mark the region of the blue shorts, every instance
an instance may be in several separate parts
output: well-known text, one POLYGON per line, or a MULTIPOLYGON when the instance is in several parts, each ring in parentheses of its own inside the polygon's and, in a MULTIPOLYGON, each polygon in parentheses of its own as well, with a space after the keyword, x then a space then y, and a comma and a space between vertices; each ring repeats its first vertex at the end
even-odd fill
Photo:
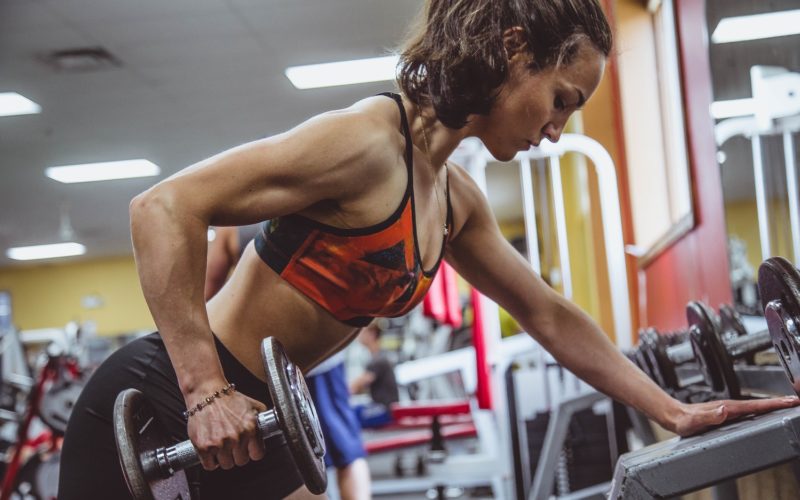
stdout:
POLYGON ((345 379, 344 365, 342 362, 330 370, 307 378, 306 382, 317 411, 324 436, 327 450, 325 458, 326 465, 338 468, 342 468, 347 466, 357 459, 365 457, 366 453, 361 438, 361 427, 357 415, 349 403, 350 394, 345 379))

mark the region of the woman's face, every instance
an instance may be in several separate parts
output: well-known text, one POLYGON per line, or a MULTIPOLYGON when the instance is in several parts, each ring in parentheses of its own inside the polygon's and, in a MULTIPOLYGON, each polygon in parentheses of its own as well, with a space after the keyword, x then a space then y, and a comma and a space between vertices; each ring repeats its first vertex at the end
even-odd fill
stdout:
POLYGON ((569 117, 576 110, 581 108, 585 102, 595 91, 603 74, 605 63, 605 56, 588 43, 582 43, 570 64, 536 71, 529 69, 531 58, 528 52, 518 52, 509 58, 509 77, 501 88, 497 99, 488 116, 475 117, 475 132, 495 158, 502 161, 511 160, 517 153, 538 145, 544 139, 557 142, 569 117))

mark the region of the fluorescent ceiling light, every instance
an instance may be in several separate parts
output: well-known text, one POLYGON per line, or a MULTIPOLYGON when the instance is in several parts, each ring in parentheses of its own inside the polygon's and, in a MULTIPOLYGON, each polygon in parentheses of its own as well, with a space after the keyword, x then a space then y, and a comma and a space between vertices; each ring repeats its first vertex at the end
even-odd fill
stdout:
POLYGON ((207 238, 208 242, 213 242, 216 238, 216 232, 213 228, 209 228, 207 232, 207 238))
POLYGON ((383 57, 300 66, 290 67, 285 70, 285 74, 297 89, 308 89, 389 80, 395 80, 399 56, 394 55, 383 57))
POLYGON ((154 176, 160 175, 160 167, 147 160, 139 159, 120 161, 50 167, 46 169, 45 175, 50 178, 63 183, 75 183, 154 176))
POLYGON ((73 242, 68 242, 64 243, 50 244, 22 247, 9 248, 5 253, 10 259, 19 260, 31 260, 46 259, 79 255, 83 255, 86 251, 85 245, 73 242))
POLYGON ((713 33, 711 39, 713 43, 723 43, 761 39, 791 35, 800 33, 800 9, 744 16, 724 18, 720 21, 713 33))
POLYGON ((755 111, 754 99, 750 98, 738 99, 722 101, 716 101, 711 104, 711 114, 716 119, 721 119, 739 116, 753 115, 755 111))
POLYGON ((19 115, 36 114, 41 112, 41 108, 38 104, 15 92, 2 92, 0 95, 0 116, 12 116, 19 115))

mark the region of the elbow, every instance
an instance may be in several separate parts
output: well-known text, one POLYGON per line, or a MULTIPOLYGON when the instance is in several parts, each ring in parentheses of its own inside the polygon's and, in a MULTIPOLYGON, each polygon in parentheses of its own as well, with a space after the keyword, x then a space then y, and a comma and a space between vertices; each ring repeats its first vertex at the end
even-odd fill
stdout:
POLYGON ((151 212, 157 203, 156 198, 153 194, 154 188, 152 188, 135 196, 131 201, 129 205, 129 216, 132 229, 143 219, 147 217, 148 212, 151 212))
POLYGON ((164 227, 169 218, 176 216, 174 207, 178 206, 175 200, 175 196, 168 187, 164 187, 163 183, 149 189, 133 198, 129 205, 129 214, 131 234, 135 241, 138 234, 154 227, 164 227))

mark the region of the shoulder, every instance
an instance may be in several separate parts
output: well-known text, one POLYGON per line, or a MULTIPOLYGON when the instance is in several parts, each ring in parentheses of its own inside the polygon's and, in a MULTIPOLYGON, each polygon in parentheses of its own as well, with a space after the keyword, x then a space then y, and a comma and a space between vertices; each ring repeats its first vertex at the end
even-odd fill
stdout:
POLYGON ((359 148, 366 159, 371 159, 383 165, 389 164, 405 152, 406 142, 402 127, 401 109, 394 100, 385 96, 373 96, 357 102, 348 108, 340 111, 332 112, 332 116, 339 117, 348 133, 360 140, 359 148))
POLYGON ((405 150, 405 140, 402 132, 398 105, 391 99, 379 95, 361 100, 346 108, 326 112, 315 116, 285 133, 275 136, 271 140, 307 153, 307 163, 313 163, 314 168, 325 170, 330 174, 350 181, 355 177, 365 175, 375 176, 377 168, 387 168, 403 155, 405 150))

